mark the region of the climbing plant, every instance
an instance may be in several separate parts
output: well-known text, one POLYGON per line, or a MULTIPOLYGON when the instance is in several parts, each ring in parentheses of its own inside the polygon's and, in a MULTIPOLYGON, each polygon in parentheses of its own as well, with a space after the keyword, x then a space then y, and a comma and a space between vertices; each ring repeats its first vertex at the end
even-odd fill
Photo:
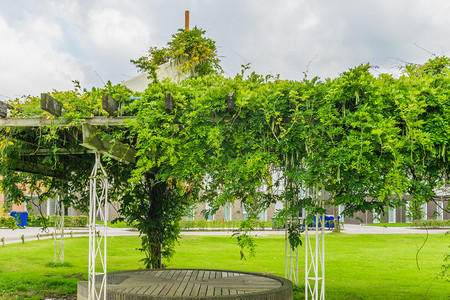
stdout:
POLYGON ((192 30, 179 29, 177 33, 172 35, 172 40, 167 43, 167 47, 158 48, 156 47, 150 47, 147 55, 131 61, 141 72, 149 72, 153 79, 157 80, 156 71, 160 65, 171 61, 181 73, 186 72, 196 76, 203 76, 209 74, 222 72, 216 46, 215 41, 204 36, 205 31, 195 26, 192 30))
MULTIPOLYGON (((295 216, 300 206, 305 207, 310 213, 323 212, 326 205, 344 205, 346 214, 371 210, 381 213, 388 207, 403 205, 410 201, 413 215, 417 210, 413 206, 435 200, 436 190, 448 181, 449 101, 449 60, 444 57, 436 57, 421 65, 406 65, 402 76, 397 78, 386 74, 374 76, 370 64, 364 64, 348 70, 335 79, 306 78, 301 81, 290 81, 252 73, 247 76, 243 72, 230 79, 214 72, 195 71, 204 76, 191 77, 177 84, 168 80, 152 82, 143 93, 134 93, 122 86, 109 84, 102 89, 82 90, 77 84, 73 91, 51 93, 55 98, 63 102, 65 112, 62 117, 76 125, 91 115, 104 115, 100 103, 103 94, 108 93, 120 102, 122 115, 135 115, 124 128, 102 127, 102 138, 114 143, 119 141, 132 146, 137 152, 136 163, 122 164, 105 157, 113 198, 121 203, 120 214, 125 220, 136 225, 142 235, 142 249, 146 255, 144 259, 146 267, 162 267, 161 256, 171 257, 179 234, 179 221, 193 203, 208 202, 212 213, 226 203, 241 200, 252 218, 279 199, 289 208, 284 216, 295 216), (167 109, 165 103, 168 93, 173 97, 173 109, 167 109), (319 193, 329 193, 328 200, 318 205, 319 193)), ((22 202, 26 200, 22 186, 39 191, 43 200, 59 189, 70 195, 64 201, 83 210, 87 205, 86 186, 93 161, 91 155, 80 146, 80 133, 76 128, 62 129, 56 126, 34 129, 3 129, 1 145, 1 186, 11 201, 22 202), (26 162, 47 166, 51 174, 44 174, 37 169, 35 174, 18 172, 26 154, 26 162), (32 155, 36 149, 48 149, 46 155, 32 155), (69 150, 69 155, 57 155, 60 149, 69 150)), ((204 31, 180 31, 166 49, 142 60, 137 67, 148 68, 143 63, 160 64, 164 59, 186 57, 199 63, 184 66, 195 68, 204 62, 214 69, 214 61, 200 58, 189 44, 193 36, 201 37, 204 31)), ((40 114, 39 99, 31 97, 11 103, 19 109, 14 114, 24 118, 40 114)), ((291 243, 300 245, 298 230, 292 230, 291 243)), ((238 239, 241 245, 253 245, 245 236, 238 239)))

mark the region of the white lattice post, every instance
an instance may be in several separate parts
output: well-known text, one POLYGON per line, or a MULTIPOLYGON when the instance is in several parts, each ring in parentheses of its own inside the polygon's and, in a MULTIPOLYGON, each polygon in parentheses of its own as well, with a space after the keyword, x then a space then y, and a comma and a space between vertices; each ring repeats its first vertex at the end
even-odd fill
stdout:
POLYGON ((288 236, 288 230, 290 227, 299 226, 299 221, 300 222, 299 218, 287 218, 286 222, 285 235, 285 278, 291 280, 297 287, 299 282, 298 270, 299 262, 299 251, 298 247, 292 248, 289 241, 288 236))
POLYGON ((101 158, 100 153, 95 152, 95 162, 90 179, 90 196, 89 219, 89 270, 88 291, 89 289, 88 299, 93 300, 106 299, 107 279, 107 231, 108 209, 108 182, 106 173, 101 163, 101 158), (103 222, 101 225, 96 224, 98 215, 103 222), (100 271, 97 272, 96 267, 97 260, 100 262, 100 271), (97 277, 100 283, 96 284, 97 277))
MULTIPOLYGON (((325 215, 316 213, 314 225, 311 229, 315 238, 313 243, 310 232, 307 224, 305 224, 305 299, 321 300, 325 299, 325 233, 324 229, 325 223, 325 215)), ((318 187, 316 186, 314 193, 313 193, 316 200, 316 206, 322 207, 324 198, 324 190, 322 186, 322 192, 319 199, 318 187)))
MULTIPOLYGON (((285 278, 291 280, 297 287, 299 283, 299 251, 298 247, 292 248, 288 238, 289 233, 289 229, 295 230, 300 232, 302 224, 304 220, 303 216, 300 218, 300 211, 295 215, 296 216, 291 216, 286 219, 285 230, 285 278)), ((303 192, 300 188, 293 202, 294 203, 286 203, 286 209, 290 209, 291 207, 299 204, 299 200, 307 196, 307 191, 303 192)), ((288 186, 292 187, 292 183, 289 183, 288 186)))
POLYGON ((64 221, 65 213, 64 206, 62 202, 61 195, 57 193, 57 197, 55 207, 54 242, 54 262, 55 264, 64 262, 64 221))

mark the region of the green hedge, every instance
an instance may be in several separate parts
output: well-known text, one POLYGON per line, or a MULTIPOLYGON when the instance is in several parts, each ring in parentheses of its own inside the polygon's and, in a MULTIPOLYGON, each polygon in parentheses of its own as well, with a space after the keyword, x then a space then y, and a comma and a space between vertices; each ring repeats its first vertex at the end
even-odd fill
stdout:
POLYGON ((4 227, 13 228, 11 229, 17 228, 17 226, 15 218, 10 216, 6 216, 8 217, 0 217, 0 227, 4 227))
MULTIPOLYGON (((55 220, 61 216, 50 216, 36 215, 38 216, 33 215, 29 215, 28 218, 27 226, 36 227, 51 227, 55 226, 55 220)), ((64 226, 67 227, 86 227, 88 223, 88 217, 86 216, 65 216, 64 219, 64 226)))
MULTIPOLYGON (((182 230, 198 229, 203 230, 216 228, 214 229, 227 229, 231 228, 234 229, 238 229, 241 225, 242 221, 235 220, 229 221, 225 221, 223 222, 218 220, 214 220, 208 221, 204 219, 197 220, 181 220, 180 225, 182 230)), ((273 222, 269 221, 263 221, 255 220, 252 226, 255 228, 262 229, 271 228, 273 222)))
POLYGON ((412 221, 411 223, 411 227, 431 228, 435 228, 450 227, 450 220, 441 220, 432 219, 428 220, 420 220, 412 221))

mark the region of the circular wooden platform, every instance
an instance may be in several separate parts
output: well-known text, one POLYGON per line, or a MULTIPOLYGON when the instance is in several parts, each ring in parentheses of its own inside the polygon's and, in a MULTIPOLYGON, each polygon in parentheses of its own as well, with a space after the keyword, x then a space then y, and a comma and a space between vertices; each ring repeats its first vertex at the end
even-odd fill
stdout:
MULTIPOLYGON (((257 299, 276 300, 293 299, 293 283, 283 278, 274 276, 255 273, 220 270, 198 269, 165 269, 163 270, 134 270, 108 273, 107 279, 108 283, 107 288, 108 299, 177 299, 243 299, 252 300, 257 299)), ((87 299, 88 282, 81 280, 78 284, 78 300, 87 299)))

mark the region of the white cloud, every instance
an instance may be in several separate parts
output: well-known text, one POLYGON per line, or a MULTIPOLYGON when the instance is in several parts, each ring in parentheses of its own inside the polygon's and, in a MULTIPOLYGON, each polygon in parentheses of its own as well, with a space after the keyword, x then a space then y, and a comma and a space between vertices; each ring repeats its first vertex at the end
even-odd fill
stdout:
POLYGON ((198 0, 131 0, 127 1, 115 0, 82 1, 62 0, 57 1, 43 0, 39 1, 17 0, 4 4, 0 1, 1 70, 0 95, 14 96, 26 93, 35 93, 54 88, 59 89, 72 88, 71 79, 79 79, 84 87, 101 86, 102 82, 96 74, 105 81, 111 80, 114 84, 136 73, 129 61, 144 55, 150 46, 164 46, 175 32, 184 25, 184 10, 189 9, 191 13, 191 27, 197 25, 207 31, 206 35, 216 41, 224 70, 232 76, 240 71, 240 65, 251 61, 253 71, 262 74, 281 74, 282 78, 299 79, 309 65, 309 76, 333 77, 351 67, 367 62, 380 66, 382 70, 388 70, 404 61, 422 63, 431 56, 421 47, 439 55, 448 54, 450 27, 450 2, 446 0, 381 0, 377 1, 357 0, 318 0, 314 1, 298 0, 234 0, 220 1, 198 0))
POLYGON ((57 50, 63 38, 61 30, 57 24, 46 20, 44 18, 27 15, 23 20, 15 22, 14 27, 9 24, 5 19, 0 17, 0 35, 2 38, 2 45, 0 48, 0 68, 2 71, 0 74, 0 94, 2 99, 7 98, 15 98, 25 94, 37 95, 41 92, 52 90, 53 88, 64 89, 68 89, 72 87, 71 79, 82 79, 83 75, 80 68, 77 64, 76 59, 69 54, 57 50))

